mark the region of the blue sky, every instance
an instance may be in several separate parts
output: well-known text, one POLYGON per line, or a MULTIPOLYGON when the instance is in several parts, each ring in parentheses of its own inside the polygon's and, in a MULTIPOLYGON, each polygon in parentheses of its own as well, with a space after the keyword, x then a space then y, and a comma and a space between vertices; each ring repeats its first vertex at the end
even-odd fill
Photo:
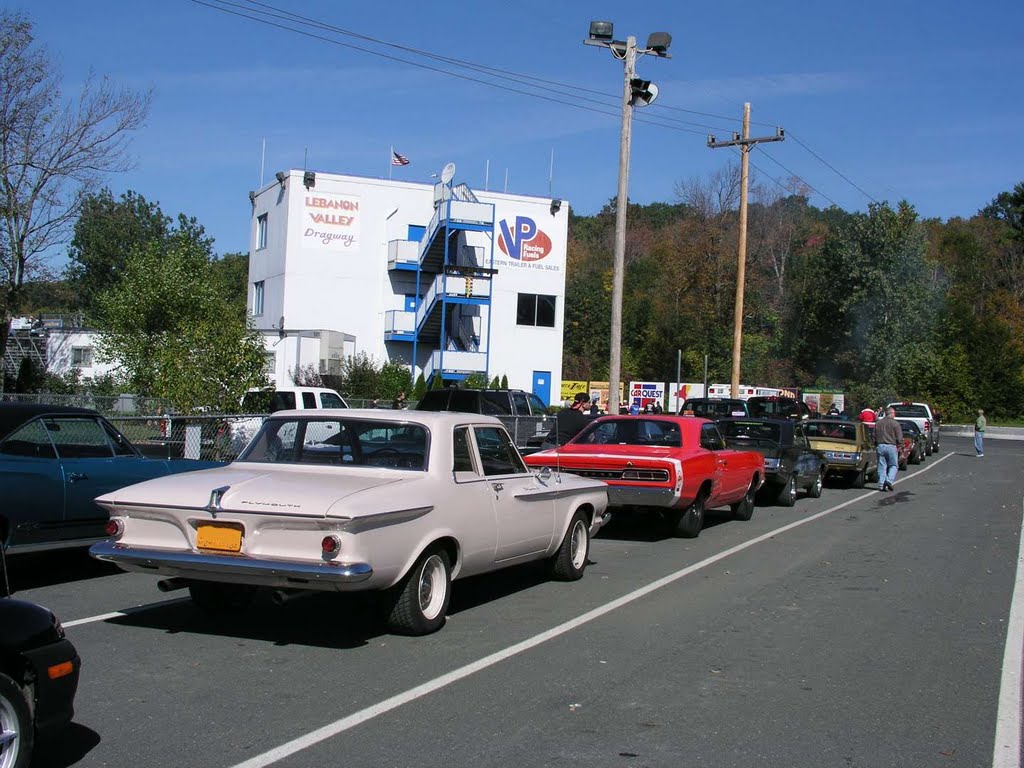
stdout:
MULTIPOLYGON (((635 202, 676 202, 676 183, 707 176, 736 158, 729 150, 706 148, 707 125, 721 138, 738 129, 744 101, 752 103, 753 135, 766 135, 783 125, 791 139, 755 149, 751 161, 764 173, 783 180, 790 176, 769 155, 846 210, 865 210, 868 198, 796 142, 796 137, 875 200, 909 200, 924 217, 968 216, 1024 179, 1020 74, 1024 66, 1024 3, 1017 1, 955 2, 764 3, 594 2, 343 2, 339 0, 270 0, 270 4, 327 24, 414 48, 551 81, 549 95, 576 94, 605 115, 481 85, 249 21, 187 0, 53 0, 45 4, 13 1, 5 7, 25 10, 36 25, 37 38, 57 60, 70 94, 91 70, 129 86, 154 91, 149 123, 134 139, 135 170, 109 178, 115 194, 134 188, 172 216, 184 211, 205 225, 220 253, 247 249, 250 209, 246 193, 260 183, 261 148, 266 140, 265 179, 280 169, 308 167, 320 171, 387 177, 390 145, 413 161, 393 176, 423 182, 450 160, 457 164, 457 180, 482 189, 490 160, 490 187, 516 193, 548 195, 551 152, 555 156, 551 195, 569 200, 577 213, 592 214, 616 194, 622 66, 607 50, 582 45, 590 19, 613 20, 616 38, 664 30, 674 35, 670 60, 639 59, 638 74, 660 86, 659 106, 636 111, 639 118, 697 123, 669 128, 638 122, 634 124, 630 196, 635 202)), ((316 33, 428 64, 421 58, 321 31, 316 33)), ((811 202, 824 208, 829 200, 813 193, 811 202)))

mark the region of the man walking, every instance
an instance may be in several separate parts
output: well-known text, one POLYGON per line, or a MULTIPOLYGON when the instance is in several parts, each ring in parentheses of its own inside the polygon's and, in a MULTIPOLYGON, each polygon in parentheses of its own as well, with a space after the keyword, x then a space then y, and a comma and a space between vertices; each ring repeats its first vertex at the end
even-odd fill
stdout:
POLYGON ((983 457, 983 439, 987 423, 982 409, 978 409, 977 414, 977 418, 975 424, 974 441, 977 457, 983 457))
POLYGON ((898 452, 897 447, 903 440, 902 428, 897 420, 894 408, 889 407, 881 418, 875 423, 876 449, 878 460, 878 491, 892 491, 898 468, 898 452))

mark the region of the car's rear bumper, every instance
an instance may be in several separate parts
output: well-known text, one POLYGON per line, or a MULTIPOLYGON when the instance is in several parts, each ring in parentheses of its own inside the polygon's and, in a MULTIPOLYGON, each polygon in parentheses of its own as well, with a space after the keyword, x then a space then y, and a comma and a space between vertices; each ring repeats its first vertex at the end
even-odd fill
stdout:
POLYGON ((610 507, 633 506, 658 507, 675 507, 679 502, 679 497, 672 489, 662 488, 629 487, 608 485, 608 499, 610 507))
POLYGON ((313 589, 342 590, 370 579, 374 569, 367 563, 347 563, 326 561, 317 563, 268 558, 258 558, 241 555, 223 555, 151 548, 136 548, 110 541, 103 541, 90 548, 90 554, 98 559, 116 564, 125 570, 204 580, 220 580, 273 587, 287 587, 313 589))

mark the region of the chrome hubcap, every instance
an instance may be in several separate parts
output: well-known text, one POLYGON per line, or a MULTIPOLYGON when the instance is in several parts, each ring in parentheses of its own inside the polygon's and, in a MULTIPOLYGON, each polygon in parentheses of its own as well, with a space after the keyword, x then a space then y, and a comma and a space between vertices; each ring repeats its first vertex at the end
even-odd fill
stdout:
POLYGON ((17 719, 16 714, 11 707, 11 703, 0 697, 0 768, 12 768, 18 760, 20 749, 20 741, 17 729, 17 719))
POLYGON ((435 554, 428 558, 421 567, 418 589, 419 601, 419 607, 424 616, 429 619, 436 618, 440 612, 444 601, 446 589, 445 576, 445 567, 441 558, 435 554))
POLYGON ((578 569, 583 566, 587 555, 587 529, 582 521, 577 521, 574 525, 571 537, 570 549, 571 561, 574 568, 578 569))

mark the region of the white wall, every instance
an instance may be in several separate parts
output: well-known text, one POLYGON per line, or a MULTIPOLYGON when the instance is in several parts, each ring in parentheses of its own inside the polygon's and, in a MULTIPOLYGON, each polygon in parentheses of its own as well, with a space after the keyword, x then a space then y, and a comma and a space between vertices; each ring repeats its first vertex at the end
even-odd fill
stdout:
POLYGON ((48 331, 47 348, 47 370, 57 375, 63 375, 75 367, 80 368, 82 379, 89 379, 108 374, 118 367, 116 363, 102 363, 97 360, 96 345, 99 334, 94 331, 78 329, 72 330, 57 329, 48 331), (92 353, 92 365, 86 366, 72 364, 75 348, 90 349, 92 353))
MULTIPOLYGON (((254 321, 260 330, 276 330, 281 316, 290 335, 307 329, 334 329, 355 336, 353 350, 370 354, 380 363, 397 357, 407 362, 412 353, 412 343, 384 341, 385 311, 405 308, 405 293, 415 293, 415 272, 388 271, 388 241, 407 238, 408 225, 428 226, 433 213, 433 184, 428 184, 317 173, 314 187, 306 191, 302 184, 302 171, 290 171, 283 188, 276 181, 259 192, 253 208, 248 307, 252 310, 252 283, 261 280, 265 282, 264 313, 254 321), (257 216, 268 213, 267 248, 256 250, 257 216)), ((493 278, 490 339, 482 339, 490 354, 489 376, 507 375, 510 386, 531 390, 533 370, 551 371, 551 397, 557 402, 561 375, 568 204, 552 215, 550 199, 474 191, 481 202, 495 204, 495 233, 467 232, 466 243, 483 249, 483 264, 489 265, 492 253, 498 274, 493 278), (518 293, 556 295, 555 328, 540 328, 515 325, 518 293), (501 222, 505 222, 512 239, 517 239, 516 218, 533 220, 538 231, 531 244, 530 259, 515 259, 500 250, 501 222)), ((282 370, 287 354, 278 355, 276 376, 280 382, 283 371, 294 368, 294 361, 282 370)), ((417 363, 421 367, 432 350, 420 344, 417 363)))

